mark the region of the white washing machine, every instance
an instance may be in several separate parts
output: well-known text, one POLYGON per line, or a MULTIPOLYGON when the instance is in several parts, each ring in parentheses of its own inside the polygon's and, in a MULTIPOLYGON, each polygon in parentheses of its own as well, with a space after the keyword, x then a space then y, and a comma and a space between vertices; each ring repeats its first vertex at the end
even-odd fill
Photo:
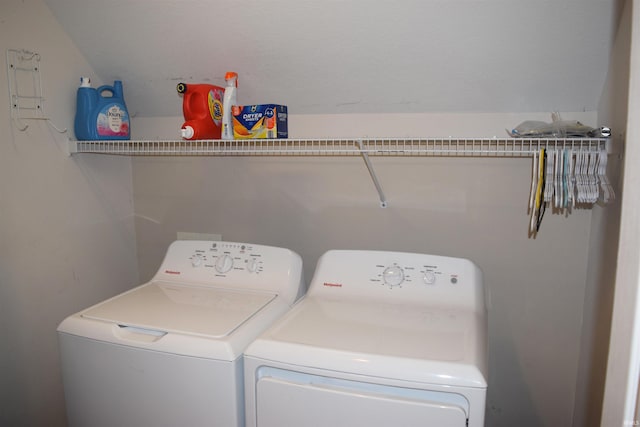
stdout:
POLYGON ((249 343, 290 308, 294 301, 304 293, 301 258, 295 253, 286 249, 243 243, 198 241, 176 241, 170 245, 162 265, 151 281, 71 316, 60 323, 58 331, 69 426, 106 427, 214 426, 227 427, 244 425, 243 352, 249 343))
POLYGON ((327 252, 320 259, 306 296, 250 345, 245 353, 245 393, 247 426, 260 427, 319 426, 323 427, 394 426, 480 427, 484 425, 485 402, 487 386, 487 328, 485 298, 480 270, 469 260, 408 253, 336 250, 327 252))

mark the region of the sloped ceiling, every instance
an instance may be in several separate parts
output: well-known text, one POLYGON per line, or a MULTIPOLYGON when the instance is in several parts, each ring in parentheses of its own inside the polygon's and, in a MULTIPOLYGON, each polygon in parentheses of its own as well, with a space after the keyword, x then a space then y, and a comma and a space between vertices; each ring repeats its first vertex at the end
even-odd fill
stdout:
POLYGON ((290 113, 307 114, 363 113, 595 111, 606 76, 615 23, 615 2, 598 0, 261 0, 214 1, 204 0, 44 0, 103 81, 123 80, 129 112, 143 116, 181 116, 181 100, 175 89, 177 82, 205 82, 223 86, 225 71, 236 71, 239 75, 238 103, 278 103, 288 105, 290 113))

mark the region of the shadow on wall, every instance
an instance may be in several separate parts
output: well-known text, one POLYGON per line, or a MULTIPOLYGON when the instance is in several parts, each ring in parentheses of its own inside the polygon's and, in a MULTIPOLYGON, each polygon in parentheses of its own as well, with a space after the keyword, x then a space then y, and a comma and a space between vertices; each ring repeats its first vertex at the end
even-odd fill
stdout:
MULTIPOLYGON (((487 402, 485 418, 485 425, 493 427, 514 427, 513 420, 518 420, 518 427, 540 427, 544 425, 537 413, 531 394, 528 392, 529 388, 524 376, 519 355, 511 339, 512 334, 502 335, 502 339, 490 339, 490 342, 495 343, 489 356, 498 359, 490 362, 491 367, 499 366, 501 369, 490 369, 488 383, 487 402), (510 396, 510 402, 518 402, 517 407, 512 403, 508 405, 496 400, 496 396, 510 396)), ((491 327, 488 332, 491 336, 491 327)))

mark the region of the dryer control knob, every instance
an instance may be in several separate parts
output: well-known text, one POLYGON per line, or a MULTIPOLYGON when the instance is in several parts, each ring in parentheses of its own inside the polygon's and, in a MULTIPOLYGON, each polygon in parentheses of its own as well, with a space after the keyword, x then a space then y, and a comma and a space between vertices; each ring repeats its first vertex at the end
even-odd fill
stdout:
POLYGON ((225 273, 229 271, 233 266, 233 261, 232 257, 226 254, 222 254, 224 255, 219 256, 215 264, 215 268, 217 272, 221 273, 225 273))
POLYGON ((197 254, 192 256, 191 261, 193 267, 198 267, 202 264, 203 260, 203 258, 201 255, 197 254))
POLYGON ((435 284, 436 280, 436 278, 435 274, 431 271, 426 271, 423 277, 425 284, 431 285, 435 284))
POLYGON ((255 258, 251 258, 247 260, 247 271, 251 273, 253 273, 257 272, 258 268, 258 260, 255 258))
POLYGON ((404 272, 402 268, 398 266, 394 265, 395 266, 390 266, 386 268, 383 272, 383 280, 385 284, 392 287, 397 286, 403 283, 404 279, 404 272))

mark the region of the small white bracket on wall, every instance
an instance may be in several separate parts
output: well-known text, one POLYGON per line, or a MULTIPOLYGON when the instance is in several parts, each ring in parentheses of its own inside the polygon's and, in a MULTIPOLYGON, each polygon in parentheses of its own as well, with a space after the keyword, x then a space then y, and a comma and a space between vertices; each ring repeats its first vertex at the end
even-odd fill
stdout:
POLYGON ((363 144, 361 139, 358 139, 357 141, 359 149, 365 163, 370 174, 379 196, 380 202, 380 207, 385 208, 387 207, 387 201, 372 164, 369 158, 368 152, 364 150, 363 144))
POLYGON ((65 133, 68 129, 61 129, 54 125, 49 118, 45 116, 44 109, 44 98, 42 92, 42 86, 40 74, 40 54, 22 49, 7 49, 6 54, 7 72, 9 88, 9 99, 11 116, 12 120, 20 131, 25 131, 30 126, 24 122, 30 120, 43 120, 50 124, 58 133, 65 133))

